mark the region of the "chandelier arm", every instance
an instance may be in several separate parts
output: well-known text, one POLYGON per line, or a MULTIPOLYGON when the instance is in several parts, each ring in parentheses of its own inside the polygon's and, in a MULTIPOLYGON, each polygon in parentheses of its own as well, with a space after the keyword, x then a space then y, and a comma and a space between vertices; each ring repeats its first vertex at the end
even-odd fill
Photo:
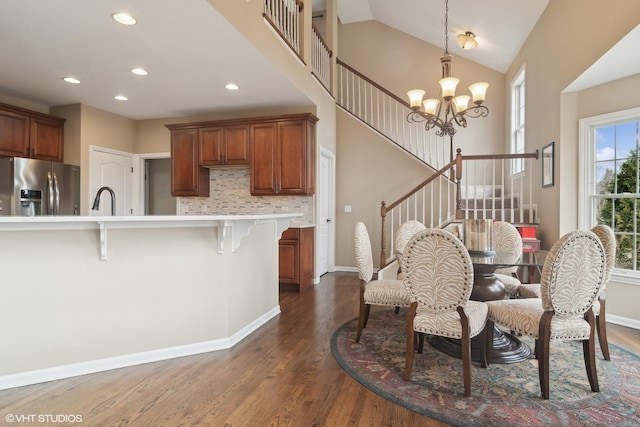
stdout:
POLYGON ((474 118, 487 117, 489 113, 489 111, 487 107, 482 105, 475 105, 475 106, 468 108, 463 114, 468 117, 470 118, 474 118))

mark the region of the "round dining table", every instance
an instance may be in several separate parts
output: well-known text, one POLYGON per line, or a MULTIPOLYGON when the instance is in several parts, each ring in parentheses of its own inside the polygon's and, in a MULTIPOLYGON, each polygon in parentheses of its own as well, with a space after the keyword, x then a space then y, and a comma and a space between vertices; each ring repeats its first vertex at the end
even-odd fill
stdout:
MULTIPOLYGON (((538 251, 534 252, 526 250, 516 261, 506 261, 493 253, 486 253, 470 252, 474 273, 474 279, 473 288, 470 299, 477 301, 491 301, 505 299, 505 286, 494 273, 498 269, 516 266, 541 271, 547 251, 538 251)), ((501 363, 505 364, 516 363, 532 358, 533 353, 530 347, 512 334, 499 328, 496 324, 493 331, 493 351, 491 355, 491 363, 501 363)), ((461 347, 460 340, 432 335, 426 338, 431 346, 452 356, 461 358, 461 347)), ((474 362, 482 362, 480 335, 471 339, 471 357, 474 362)))

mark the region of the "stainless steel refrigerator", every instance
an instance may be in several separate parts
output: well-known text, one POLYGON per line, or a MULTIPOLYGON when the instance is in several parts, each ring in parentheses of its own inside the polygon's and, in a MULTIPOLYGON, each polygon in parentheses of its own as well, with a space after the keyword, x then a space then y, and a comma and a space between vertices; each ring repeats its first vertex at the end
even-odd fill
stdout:
POLYGON ((61 163, 15 157, 17 158, 0 158, 0 215, 29 216, 52 215, 79 215, 80 207, 80 167, 61 163))

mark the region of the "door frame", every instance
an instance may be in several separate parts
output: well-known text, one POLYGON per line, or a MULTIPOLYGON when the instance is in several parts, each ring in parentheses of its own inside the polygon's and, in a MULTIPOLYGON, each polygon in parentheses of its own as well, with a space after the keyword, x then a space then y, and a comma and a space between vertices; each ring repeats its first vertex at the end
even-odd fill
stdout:
MULTIPOLYGON (((333 216, 328 224, 327 241, 327 268, 328 272, 335 272, 335 220, 336 216, 335 207, 336 181, 335 175, 336 171, 335 163, 336 161, 336 154, 323 147, 320 147, 320 156, 328 160, 328 170, 327 183, 321 182, 321 168, 318 166, 318 176, 319 186, 327 185, 327 199, 329 216, 333 216)), ((316 218, 320 221, 320 197, 317 197, 318 202, 316 218)), ((319 273, 319 257, 315 256, 315 271, 319 273)), ((316 239, 316 253, 319 253, 320 245, 320 238, 316 239)), ((318 274, 314 281, 317 285, 320 281, 320 277, 318 274)), ((316 230, 317 235, 319 238, 319 228, 317 223, 316 230)))
MULTIPOLYGON (((154 153, 148 153, 134 154, 133 194, 134 203, 131 204, 134 210, 134 215, 145 216, 145 200, 146 194, 145 175, 146 171, 145 164, 146 160, 153 159, 163 159, 170 158, 171 156, 170 152, 158 152, 154 153)), ((180 198, 176 197, 176 215, 179 211, 180 198)))

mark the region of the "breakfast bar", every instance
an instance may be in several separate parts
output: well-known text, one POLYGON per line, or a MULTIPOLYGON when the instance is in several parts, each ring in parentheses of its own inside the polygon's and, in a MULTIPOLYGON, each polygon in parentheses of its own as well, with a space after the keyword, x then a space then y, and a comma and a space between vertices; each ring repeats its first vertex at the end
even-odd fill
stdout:
POLYGON ((3 305, 0 315, 3 350, 0 354, 0 389, 8 388, 160 360, 229 348, 279 314, 278 287, 278 240, 298 214, 269 214, 265 215, 244 215, 109 217, 96 216, 40 217, 0 217, 0 262, 4 276, 0 283, 3 305))

